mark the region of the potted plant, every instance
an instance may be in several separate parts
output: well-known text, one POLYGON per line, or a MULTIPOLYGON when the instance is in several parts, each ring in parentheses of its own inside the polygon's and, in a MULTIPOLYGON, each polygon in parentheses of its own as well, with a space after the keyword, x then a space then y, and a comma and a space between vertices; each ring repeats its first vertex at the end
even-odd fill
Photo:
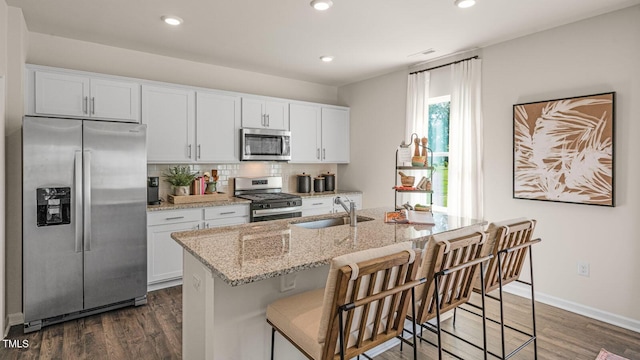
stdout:
POLYGON ((163 174, 166 178, 165 181, 169 182, 173 187, 174 195, 181 196, 186 195, 190 195, 190 186, 196 177, 198 172, 194 172, 186 165, 178 165, 168 169, 168 171, 163 174))

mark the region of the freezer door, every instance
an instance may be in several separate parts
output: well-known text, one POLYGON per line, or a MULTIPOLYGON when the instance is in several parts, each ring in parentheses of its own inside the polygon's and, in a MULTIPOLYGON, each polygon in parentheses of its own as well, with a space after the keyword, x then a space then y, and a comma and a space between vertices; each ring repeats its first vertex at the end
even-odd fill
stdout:
POLYGON ((146 125, 85 121, 83 138, 84 142, 83 161, 84 165, 84 223, 85 227, 84 236, 85 261, 84 266, 85 308, 93 308, 146 295, 146 255, 146 125))
POLYGON ((23 123, 23 304, 25 322, 32 321, 83 310, 83 283, 82 224, 82 121, 73 120, 25 117, 23 123), (38 216, 39 210, 42 217, 39 221, 38 216))

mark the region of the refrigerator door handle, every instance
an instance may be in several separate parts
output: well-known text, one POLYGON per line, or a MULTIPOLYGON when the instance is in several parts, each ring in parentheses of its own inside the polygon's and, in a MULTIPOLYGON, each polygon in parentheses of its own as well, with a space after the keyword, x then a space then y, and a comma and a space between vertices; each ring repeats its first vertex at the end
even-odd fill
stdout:
POLYGON ((83 229, 82 222, 83 210, 82 206, 83 202, 82 171, 82 151, 75 151, 74 168, 75 194, 74 213, 75 211, 75 252, 78 253, 82 252, 82 245, 83 229))
POLYGON ((91 251, 91 152, 88 150, 84 150, 83 163, 83 188, 84 204, 83 202, 84 210, 84 247, 85 251, 91 251))

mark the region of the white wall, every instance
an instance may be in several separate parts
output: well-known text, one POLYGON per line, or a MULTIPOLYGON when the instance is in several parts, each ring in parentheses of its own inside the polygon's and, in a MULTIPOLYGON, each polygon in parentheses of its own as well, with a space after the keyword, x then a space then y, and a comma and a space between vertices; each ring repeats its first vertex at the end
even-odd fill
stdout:
POLYGON ((8 7, 7 18, 7 67, 6 90, 6 115, 4 126, 5 153, 3 157, 6 162, 3 167, 6 171, 6 185, 2 188, 6 190, 6 212, 4 216, 6 223, 6 308, 10 323, 22 320, 15 314, 21 312, 22 278, 21 206, 21 147, 20 143, 21 133, 20 128, 23 115, 24 63, 26 57, 27 39, 27 29, 21 9, 13 7, 8 7))
POLYGON ((640 221, 640 192, 637 184, 640 177, 640 163, 637 158, 640 148, 640 125, 638 118, 640 103, 640 6, 630 8, 489 47, 483 49, 483 92, 485 144, 485 176, 491 181, 485 181, 485 214, 489 220, 508 218, 521 215, 536 218, 539 222, 536 232, 544 241, 535 248, 536 290, 555 297, 640 321, 640 308, 637 304, 640 297, 640 221), (616 90, 615 137, 615 186, 617 207, 613 208, 512 199, 512 105, 518 103, 600 93, 616 90), (591 277, 587 278, 577 276, 577 261, 590 262, 591 277))
POLYGON ((5 169, 4 144, 5 102, 5 83, 6 69, 7 49, 6 45, 7 31, 7 15, 8 7, 5 1, 0 1, 0 326, 1 338, 5 338, 5 320, 6 316, 5 297, 5 262, 5 193, 4 189, 5 169))
POLYGON ((351 164, 338 166, 341 188, 356 189, 363 191, 363 207, 367 208, 387 206, 393 209, 394 203, 394 195, 392 188, 395 183, 395 152, 404 137, 406 105, 407 71, 399 71, 372 79, 344 86, 339 89, 339 102, 351 107, 350 116, 350 131, 351 137, 350 144, 351 164))
MULTIPOLYGON (((636 305, 640 294, 640 208, 640 195, 636 180, 640 178, 640 165, 635 154, 640 153, 640 123, 638 119, 640 106, 640 6, 622 10, 484 48, 479 53, 483 61, 483 87, 485 163, 485 215, 489 221, 524 216, 536 218, 539 222, 536 232, 544 241, 534 249, 536 290, 546 295, 545 300, 597 315, 605 315, 603 319, 640 330, 640 308, 636 305), (616 90, 616 188, 617 206, 613 208, 512 199, 512 105, 521 102, 591 94, 616 90), (590 262, 591 275, 588 279, 577 275, 577 261, 590 262)), ((395 147, 402 138, 405 113, 407 71, 402 71, 338 88, 338 96, 341 104, 351 107, 352 164, 338 167, 345 178, 366 192, 365 206, 389 206, 392 202, 393 168, 395 147)))

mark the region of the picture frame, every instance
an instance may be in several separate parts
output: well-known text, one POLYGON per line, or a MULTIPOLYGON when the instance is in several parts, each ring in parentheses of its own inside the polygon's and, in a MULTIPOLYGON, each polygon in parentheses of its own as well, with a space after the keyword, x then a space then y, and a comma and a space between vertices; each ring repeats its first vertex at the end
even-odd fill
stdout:
POLYGON ((615 91, 598 94, 517 104, 513 105, 513 198, 615 207, 614 189, 615 103, 615 91))

